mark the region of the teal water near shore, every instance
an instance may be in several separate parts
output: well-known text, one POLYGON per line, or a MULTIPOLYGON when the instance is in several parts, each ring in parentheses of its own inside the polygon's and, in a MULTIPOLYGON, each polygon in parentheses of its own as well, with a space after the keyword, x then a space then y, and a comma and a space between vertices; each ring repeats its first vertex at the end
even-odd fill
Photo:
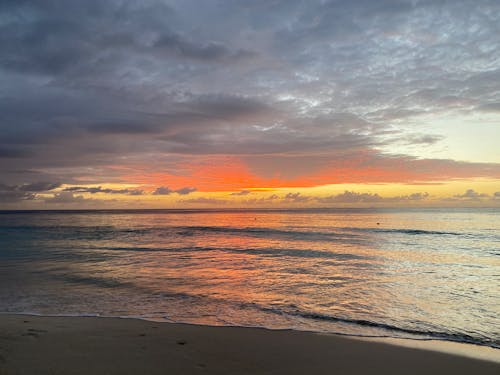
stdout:
POLYGON ((213 325, 232 325, 319 331, 364 336, 381 336, 459 341, 500 348, 500 211, 493 209, 418 209, 404 210, 346 210, 237 211, 168 211, 96 211, 0 212, 0 312, 57 315, 84 315, 138 317, 146 319, 213 325))

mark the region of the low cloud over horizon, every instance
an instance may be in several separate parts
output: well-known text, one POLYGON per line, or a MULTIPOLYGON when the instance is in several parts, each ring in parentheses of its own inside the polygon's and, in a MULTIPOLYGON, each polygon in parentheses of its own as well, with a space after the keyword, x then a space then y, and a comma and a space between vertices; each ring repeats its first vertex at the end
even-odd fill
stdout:
POLYGON ((222 194, 221 193, 199 192, 194 188, 185 188, 174 190, 162 186, 151 190, 129 188, 121 189, 77 186, 67 187, 56 186, 46 183, 41 183, 32 185, 14 186, 0 186, 0 203, 9 204, 16 204, 26 201, 30 204, 27 208, 34 209, 42 209, 44 203, 49 204, 48 209, 59 208, 132 208, 136 206, 140 208, 176 208, 184 206, 193 208, 201 207, 244 208, 292 208, 379 207, 450 207, 459 202, 462 207, 500 207, 500 191, 496 191, 491 194, 477 191, 473 189, 467 189, 462 193, 450 195, 434 194, 424 191, 404 195, 384 194, 351 190, 346 190, 333 194, 318 193, 309 195, 305 192, 291 191, 284 189, 274 189, 270 191, 241 191, 222 194), (128 202, 121 199, 126 196, 140 200, 128 202), (193 198, 179 198, 190 194, 194 194, 193 198), (151 199, 158 196, 161 200, 151 199), (165 196, 169 200, 163 200, 165 196))

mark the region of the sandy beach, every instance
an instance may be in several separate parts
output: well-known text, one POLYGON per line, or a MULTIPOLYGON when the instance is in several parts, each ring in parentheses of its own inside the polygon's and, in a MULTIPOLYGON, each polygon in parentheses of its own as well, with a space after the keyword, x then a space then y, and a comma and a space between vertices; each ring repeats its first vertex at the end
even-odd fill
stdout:
POLYGON ((281 374, 496 374, 500 373, 500 363, 468 358, 434 351, 416 349, 377 342, 371 342, 332 335, 325 335, 294 331, 274 331, 253 328, 215 327, 150 322, 132 319, 77 317, 49 317, 0 315, 0 374, 53 374, 281 374))

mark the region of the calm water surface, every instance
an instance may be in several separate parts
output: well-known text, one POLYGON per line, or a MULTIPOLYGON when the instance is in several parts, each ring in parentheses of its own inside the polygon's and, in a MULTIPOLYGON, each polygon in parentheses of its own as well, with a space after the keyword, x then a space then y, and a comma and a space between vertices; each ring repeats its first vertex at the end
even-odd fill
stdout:
POLYGON ((4 212, 0 214, 0 312, 21 313, 142 317, 147 319, 215 325, 255 326, 333 332, 353 335, 407 337, 422 339, 436 338, 500 347, 500 211, 492 209, 430 210, 345 210, 313 211, 102 211, 64 212, 4 212))

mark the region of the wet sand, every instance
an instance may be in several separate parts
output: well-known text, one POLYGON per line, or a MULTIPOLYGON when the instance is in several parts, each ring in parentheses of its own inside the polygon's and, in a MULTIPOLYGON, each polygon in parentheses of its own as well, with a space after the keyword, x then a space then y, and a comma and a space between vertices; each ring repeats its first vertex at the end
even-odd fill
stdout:
POLYGON ((214 327, 150 322, 132 319, 72 317, 51 317, 0 315, 0 375, 29 374, 44 375, 75 374, 318 374, 500 374, 500 363, 475 359, 439 352, 405 347, 378 342, 353 339, 334 335, 325 335, 293 331, 274 331, 254 328, 214 327))

